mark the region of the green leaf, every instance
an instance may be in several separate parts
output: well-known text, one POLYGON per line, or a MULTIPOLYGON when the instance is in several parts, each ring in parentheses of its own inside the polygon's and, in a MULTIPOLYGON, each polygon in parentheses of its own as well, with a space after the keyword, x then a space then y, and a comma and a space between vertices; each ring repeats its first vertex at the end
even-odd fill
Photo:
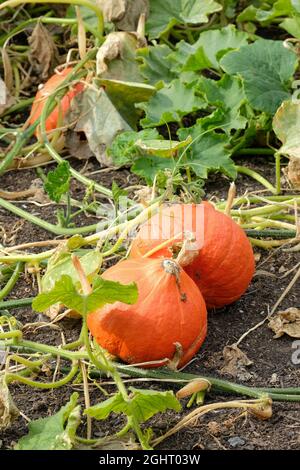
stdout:
POLYGON ((140 65, 140 70, 143 76, 147 82, 154 86, 161 82, 166 83, 170 82, 177 77, 177 74, 171 70, 172 61, 167 58, 173 52, 167 45, 163 44, 162 45, 158 45, 142 48, 137 51, 137 57, 142 60, 142 65, 140 65))
POLYGON ((178 24, 196 24, 207 23, 209 19, 209 15, 222 9, 222 6, 214 0, 151 0, 150 5, 150 14, 145 27, 150 39, 158 38, 164 33, 168 32, 172 27, 178 24))
POLYGON ((229 136, 231 129, 244 129, 247 124, 247 119, 241 115, 241 107, 246 103, 246 99, 240 78, 229 76, 225 74, 221 80, 217 81, 202 77, 199 82, 198 86, 200 91, 205 94, 206 97, 209 104, 214 106, 218 109, 209 116, 198 120, 204 128, 213 127, 221 127, 229 136))
POLYGON ((204 99, 196 95, 196 88, 194 82, 188 84, 184 83, 179 79, 176 79, 164 88, 160 90, 150 99, 148 103, 140 103, 139 107, 145 110, 146 116, 141 122, 143 127, 153 127, 162 125, 169 122, 179 122, 182 117, 192 112, 206 107, 206 103, 204 99))
POLYGON ((300 158, 300 131, 299 133, 300 125, 300 101, 299 100, 295 101, 284 101, 277 111, 274 117, 273 122, 273 129, 276 135, 280 140, 283 144, 279 150, 279 152, 288 156, 300 158))
MULTIPOLYGON (((272 22, 275 18, 287 16, 292 15, 296 11, 292 4, 293 2, 289 0, 278 0, 271 3, 274 5, 269 5, 264 2, 263 4, 263 8, 257 8, 252 5, 248 6, 243 12, 238 15, 237 21, 241 22, 248 21, 257 21, 261 23, 266 24, 272 22)), ((299 3, 298 1, 294 3, 299 3)))
POLYGON ((112 193, 114 202, 117 206, 119 203, 119 201, 120 197, 129 195, 128 194, 128 192, 120 187, 119 187, 117 183, 113 180, 112 185, 112 193))
POLYGON ((17 450, 70 450, 73 446, 74 438, 76 430, 80 423, 80 406, 77 405, 78 397, 78 393, 73 393, 68 403, 60 409, 60 411, 54 415, 46 418, 42 418, 28 423, 29 433, 20 439, 15 448, 17 450))
POLYGON ((170 54, 169 61, 174 61, 173 70, 182 71, 197 71, 208 68, 220 69, 219 62, 222 56, 229 51, 233 49, 237 49, 244 45, 247 45, 247 41, 249 38, 249 34, 237 30, 234 25, 227 25, 229 26, 216 30, 212 30, 204 31, 196 42, 192 45, 184 41, 180 41, 176 47, 176 51, 170 54))
POLYGON ((167 391, 163 392, 152 390, 143 390, 130 387, 131 395, 129 401, 124 401, 120 393, 100 403, 85 410, 85 414, 99 420, 106 419, 112 412, 117 413, 122 413, 128 416, 134 416, 138 423, 143 423, 159 412, 163 412, 169 409, 175 410, 177 412, 181 410, 181 406, 179 402, 172 391, 167 391))
POLYGON ((69 191, 70 185, 71 174, 70 173, 70 167, 69 162, 65 161, 58 164, 55 170, 48 172, 46 180, 44 184, 44 187, 51 200, 59 204, 61 197, 69 191))
POLYGON ((84 315, 104 306, 107 303, 113 303, 117 301, 123 302, 129 304, 133 304, 137 301, 138 295, 136 284, 123 285, 117 282, 109 281, 105 280, 99 276, 94 277, 93 289, 92 293, 88 295, 80 294, 75 287, 71 277, 67 275, 63 275, 55 284, 53 288, 46 293, 39 294, 34 300, 32 304, 33 309, 42 312, 56 304, 61 303, 67 307, 74 310, 83 315, 84 315))
POLYGON ((164 392, 152 390, 143 390, 130 387, 130 390, 133 394, 133 398, 131 401, 131 412, 136 418, 140 423, 146 422, 148 420, 157 413, 166 411, 167 409, 171 409, 179 412, 181 409, 181 404, 174 395, 173 391, 166 391, 164 392))
POLYGON ((126 403, 123 398, 120 392, 114 395, 106 400, 95 405, 90 407, 84 411, 84 415, 85 414, 99 420, 103 420, 107 418, 112 412, 119 413, 125 413, 126 407, 126 403))
MULTIPOLYGON (((46 292, 52 289, 57 281, 59 281, 63 274, 70 276, 74 284, 79 284, 79 278, 76 270, 73 265, 72 260, 71 253, 67 252, 68 253, 62 253, 62 256, 56 258, 54 262, 48 263, 47 269, 45 274, 42 279, 42 291, 46 292)), ((80 261, 84 271, 89 280, 91 280, 93 275, 97 273, 101 266, 102 261, 102 257, 99 251, 95 250, 92 250, 80 257, 80 261)))
POLYGON ((242 23, 243 22, 250 21, 254 21, 256 20, 256 16, 258 9, 253 5, 249 5, 238 15, 237 20, 238 21, 242 23))
POLYGON ((124 82, 119 80, 99 79, 96 81, 105 88, 105 92, 122 117, 133 128, 135 128, 138 120, 140 117, 141 113, 135 104, 147 101, 156 93, 156 89, 150 85, 142 83, 128 82, 124 82))
POLYGON ((298 62, 296 55, 292 52, 284 47, 282 42, 269 40, 260 39, 254 43, 240 48, 239 50, 230 52, 223 57, 221 61, 222 68, 229 74, 238 74, 243 78, 245 93, 249 101, 253 108, 258 110, 273 114, 283 101, 289 98, 290 94, 289 92, 290 84, 298 62))
POLYGON ((198 123, 191 128, 181 129, 177 132, 180 139, 184 139, 190 135, 193 139, 193 143, 191 146, 191 150, 188 155, 187 160, 184 165, 190 167, 199 178, 206 179, 209 171, 220 171, 233 178, 235 178, 237 173, 233 162, 230 157, 230 151, 225 148, 230 142, 229 138, 223 134, 218 134, 212 131, 206 132, 202 128, 201 123, 198 123))
POLYGON ((112 158, 114 165, 121 166, 130 164, 133 162, 134 158, 139 156, 139 151, 135 144, 139 140, 145 141, 159 138, 159 132, 155 129, 146 129, 138 132, 132 131, 126 131, 118 135, 114 140, 111 146, 108 150, 108 155, 112 158))
POLYGON ((153 184, 155 177, 159 172, 167 170, 173 170, 175 166, 175 160, 168 158, 169 159, 153 156, 149 156, 145 157, 142 157, 136 160, 134 164, 132 165, 131 170, 132 172, 145 179, 146 183, 151 186, 153 184))
POLYGON ((291 0, 291 4, 294 9, 297 13, 300 13, 300 0, 291 0))
POLYGON ((284 29, 290 34, 295 37, 295 38, 300 39, 300 16, 298 15, 292 18, 287 18, 282 21, 279 26, 284 29))
MULTIPOLYGON (((81 6, 79 6, 80 12, 83 20, 85 24, 86 25, 92 30, 96 31, 99 25, 99 21, 93 10, 87 7, 81 6)), ((66 18, 77 18, 77 17, 74 5, 70 5, 67 10, 66 14, 66 18)))
POLYGON ((189 137, 183 141, 161 140, 144 140, 146 141, 140 140, 136 141, 136 147, 144 153, 149 154, 153 154, 157 156, 166 158, 173 157, 177 155, 179 149, 185 147, 193 140, 189 137))

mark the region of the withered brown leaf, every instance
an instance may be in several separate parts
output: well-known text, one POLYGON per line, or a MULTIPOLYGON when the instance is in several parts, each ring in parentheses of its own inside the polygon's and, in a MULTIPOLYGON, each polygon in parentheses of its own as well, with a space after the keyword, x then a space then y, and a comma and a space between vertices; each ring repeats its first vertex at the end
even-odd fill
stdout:
POLYGON ((33 67, 34 71, 39 77, 41 81, 46 80, 53 71, 55 67, 58 63, 58 51, 56 46, 51 35, 45 26, 40 22, 38 22, 35 27, 31 35, 28 39, 28 41, 30 48, 29 60, 33 67))

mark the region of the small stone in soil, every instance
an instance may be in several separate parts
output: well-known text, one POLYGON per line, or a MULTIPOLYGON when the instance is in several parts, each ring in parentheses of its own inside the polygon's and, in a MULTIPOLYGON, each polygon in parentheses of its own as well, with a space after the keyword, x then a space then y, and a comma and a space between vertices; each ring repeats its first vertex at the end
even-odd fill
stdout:
POLYGON ((229 437, 228 442, 231 447, 243 446, 245 444, 245 440, 239 437, 240 436, 236 436, 234 437, 230 438, 229 437))

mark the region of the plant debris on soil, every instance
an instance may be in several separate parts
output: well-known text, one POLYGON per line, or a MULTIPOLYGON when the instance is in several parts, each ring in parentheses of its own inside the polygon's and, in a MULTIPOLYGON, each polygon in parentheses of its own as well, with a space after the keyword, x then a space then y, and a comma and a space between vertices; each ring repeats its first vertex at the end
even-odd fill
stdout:
MULTIPOLYGON (((0 449, 74 449, 129 450, 138 448, 164 450, 300 450, 300 191, 298 166, 300 155, 300 101, 296 95, 299 72, 300 8, 292 2, 285 2, 195 1, 185 6, 180 2, 154 0, 85 2, 87 5, 15 1, 10 0, 0 5, 0 17, 3 27, 0 39, 0 218, 0 449), (225 212, 245 230, 253 247, 257 270, 245 294, 236 302, 208 312, 208 332, 203 346, 182 371, 172 370, 179 349, 169 361, 169 369, 128 368, 89 338, 86 324, 87 302, 78 311, 64 302, 64 294, 49 308, 39 312, 31 304, 45 291, 50 297, 66 274, 76 295, 87 298, 96 292, 100 273, 127 256, 131 241, 125 232, 132 222, 125 218, 125 208, 133 220, 161 203, 196 203, 209 200, 220 212, 225 212), (39 86, 67 65, 73 70, 47 98, 35 123, 30 122, 30 109, 39 86), (83 266, 94 291, 82 294, 70 260, 73 253, 82 259, 89 253, 100 258, 97 268, 83 266), (197 377, 207 379, 208 388, 178 401, 175 392, 197 377), (45 273, 69 260, 66 271, 58 269, 59 278, 45 289, 45 273), (36 420, 53 418, 53 430, 47 443, 36 420), (77 82, 84 84, 81 92, 70 98, 66 111, 57 105, 73 92, 77 82), (49 117, 54 110, 58 111, 55 126, 49 130, 49 117), (59 353, 70 342, 70 360, 59 353), (109 239, 107 235, 121 222, 121 229, 109 239), (185 423, 192 412, 195 417, 185 423)), ((104 287, 100 305, 112 302, 104 287)), ((127 299, 135 294, 130 284, 127 299)))

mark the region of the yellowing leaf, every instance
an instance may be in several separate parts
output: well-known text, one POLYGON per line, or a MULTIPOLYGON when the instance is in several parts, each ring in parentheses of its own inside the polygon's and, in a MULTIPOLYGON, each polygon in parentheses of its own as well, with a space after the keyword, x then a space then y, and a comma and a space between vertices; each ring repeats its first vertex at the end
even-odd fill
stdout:
POLYGON ((135 144, 140 150, 148 154, 152 154, 161 157, 167 157, 167 158, 175 156, 181 148, 185 147, 192 142, 192 139, 189 135, 185 140, 181 141, 163 140, 147 140, 145 141, 141 140, 137 140, 135 144))
POLYGON ((279 152, 288 156, 293 157, 300 157, 300 100, 291 100, 287 101, 284 101, 278 109, 273 119, 273 129, 275 133, 282 143, 283 144, 279 150, 279 152))

